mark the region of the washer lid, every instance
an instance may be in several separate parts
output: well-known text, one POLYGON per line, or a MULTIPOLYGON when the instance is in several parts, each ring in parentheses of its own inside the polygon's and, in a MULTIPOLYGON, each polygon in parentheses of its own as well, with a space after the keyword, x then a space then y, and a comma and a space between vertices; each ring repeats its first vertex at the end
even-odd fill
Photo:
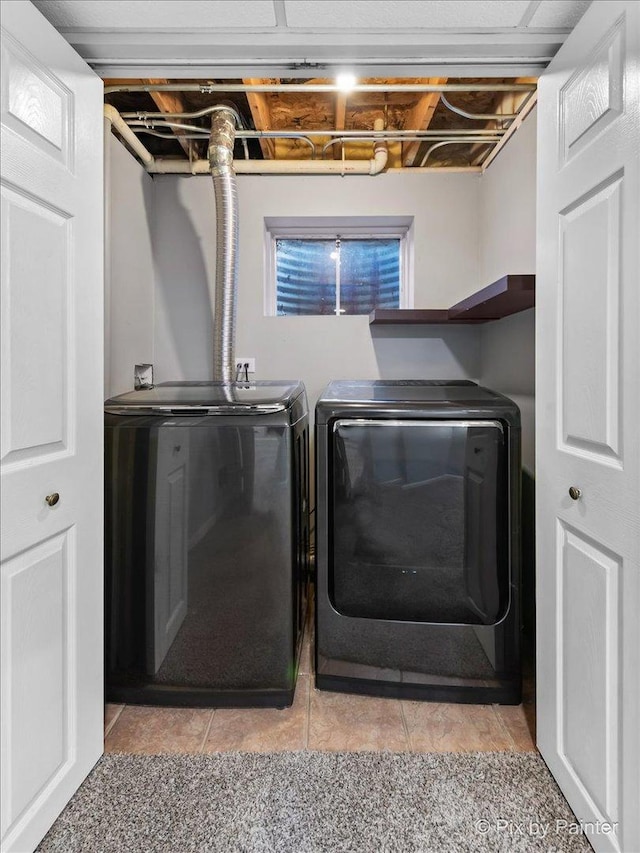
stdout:
POLYGON ((304 390, 304 385, 298 380, 261 380, 253 382, 168 382, 159 384, 150 389, 138 390, 119 395, 106 401, 105 412, 112 414, 182 414, 187 415, 208 414, 267 414, 286 410, 304 390))
POLYGON ((434 418, 491 419, 500 418, 516 429, 520 426, 519 409, 513 401, 499 393, 478 385, 470 380, 340 380, 332 382, 325 388, 316 404, 315 415, 317 425, 323 426, 340 417, 371 418, 434 418))

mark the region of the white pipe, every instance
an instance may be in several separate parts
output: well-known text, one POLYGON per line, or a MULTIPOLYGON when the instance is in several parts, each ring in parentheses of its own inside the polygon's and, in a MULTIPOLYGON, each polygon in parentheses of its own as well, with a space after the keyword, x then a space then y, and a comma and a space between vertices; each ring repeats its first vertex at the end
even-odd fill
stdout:
MULTIPOLYGON (((375 141, 374 148, 374 155, 371 161, 371 166, 369 174, 374 175, 379 174, 385 167, 387 162, 388 152, 387 143, 383 140, 375 141)), ((374 131, 382 131, 384 128, 384 121, 381 117, 374 120, 374 131)))
MULTIPOLYGON (((380 155, 369 160, 324 161, 300 160, 233 160, 233 169, 238 174, 296 174, 300 175, 307 174, 329 174, 348 175, 352 174, 375 175, 383 170, 387 159, 386 150, 384 156, 380 155)), ((175 160, 168 158, 157 158, 146 170, 151 174, 210 174, 209 162, 203 159, 189 163, 185 160, 175 160)))
MULTIPOLYGON (((110 121, 112 125, 142 161, 146 168, 154 164, 154 157, 146 148, 113 106, 106 104, 104 107, 104 117, 110 121)), ((207 163, 207 172, 208 170, 208 161, 202 161, 207 163)))
POLYGON ((479 173, 483 171, 482 166, 463 166, 449 167, 435 166, 417 167, 414 166, 410 167, 389 167, 386 171, 387 174, 396 173, 426 174, 460 173, 479 173))
MULTIPOLYGON (((367 160, 331 160, 323 161, 301 160, 233 160, 233 167, 236 174, 337 174, 342 175, 353 174, 376 175, 382 172, 386 167, 388 155, 387 143, 383 141, 377 141, 374 146, 374 156, 367 160)), ((157 158, 146 168, 150 174, 210 174, 209 162, 203 159, 192 162, 162 158, 157 158)), ((374 129, 382 131, 383 119, 375 119, 374 129)))
MULTIPOLYGON (((375 143, 373 158, 366 160, 314 161, 308 160, 233 160, 233 168, 236 174, 356 174, 377 175, 386 168, 388 153, 386 143, 382 140, 375 143)), ((140 157, 148 173, 153 174, 210 174, 210 165, 208 160, 203 159, 191 162, 166 158, 155 158, 146 148, 113 106, 104 105, 104 115, 136 154, 140 157)), ((374 130, 381 131, 385 128, 383 119, 375 119, 374 130)))

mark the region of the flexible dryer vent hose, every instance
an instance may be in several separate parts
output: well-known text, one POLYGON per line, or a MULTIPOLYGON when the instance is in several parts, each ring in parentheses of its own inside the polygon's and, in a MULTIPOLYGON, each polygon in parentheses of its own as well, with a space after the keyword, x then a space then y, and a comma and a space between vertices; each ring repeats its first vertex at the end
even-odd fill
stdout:
POLYGON ((236 119, 233 110, 222 109, 213 114, 208 151, 208 156, 214 188, 216 216, 216 261, 213 336, 213 379, 228 382, 235 379, 234 356, 237 292, 238 212, 237 186, 233 165, 236 119))

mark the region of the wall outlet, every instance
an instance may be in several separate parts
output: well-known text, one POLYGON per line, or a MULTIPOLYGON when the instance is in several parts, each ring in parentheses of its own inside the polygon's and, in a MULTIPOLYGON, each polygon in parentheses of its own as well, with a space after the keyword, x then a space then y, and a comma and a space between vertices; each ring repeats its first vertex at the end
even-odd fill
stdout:
POLYGON ((234 359, 234 364, 237 368, 238 363, 242 365, 242 370, 244 373, 244 365, 248 363, 248 373, 251 374, 251 373, 255 374, 256 370, 256 361, 255 357, 246 357, 236 356, 234 359))
POLYGON ((153 372, 153 364, 136 364, 134 367, 134 389, 139 390, 150 389, 154 387, 153 372))

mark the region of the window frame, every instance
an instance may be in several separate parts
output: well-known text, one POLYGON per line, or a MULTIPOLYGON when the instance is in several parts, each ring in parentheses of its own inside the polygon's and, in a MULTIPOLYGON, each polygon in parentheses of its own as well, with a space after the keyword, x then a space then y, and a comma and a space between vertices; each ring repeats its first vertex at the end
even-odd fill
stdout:
POLYGON ((277 307, 276 241, 282 239, 292 240, 400 239, 399 255, 400 273, 399 308, 412 308, 414 300, 413 273, 413 217, 308 217, 287 218, 265 217, 264 222, 265 280, 264 285, 264 315, 272 317, 294 317, 298 319, 302 317, 362 317, 369 314, 344 314, 340 313, 303 315, 278 315, 277 307))

